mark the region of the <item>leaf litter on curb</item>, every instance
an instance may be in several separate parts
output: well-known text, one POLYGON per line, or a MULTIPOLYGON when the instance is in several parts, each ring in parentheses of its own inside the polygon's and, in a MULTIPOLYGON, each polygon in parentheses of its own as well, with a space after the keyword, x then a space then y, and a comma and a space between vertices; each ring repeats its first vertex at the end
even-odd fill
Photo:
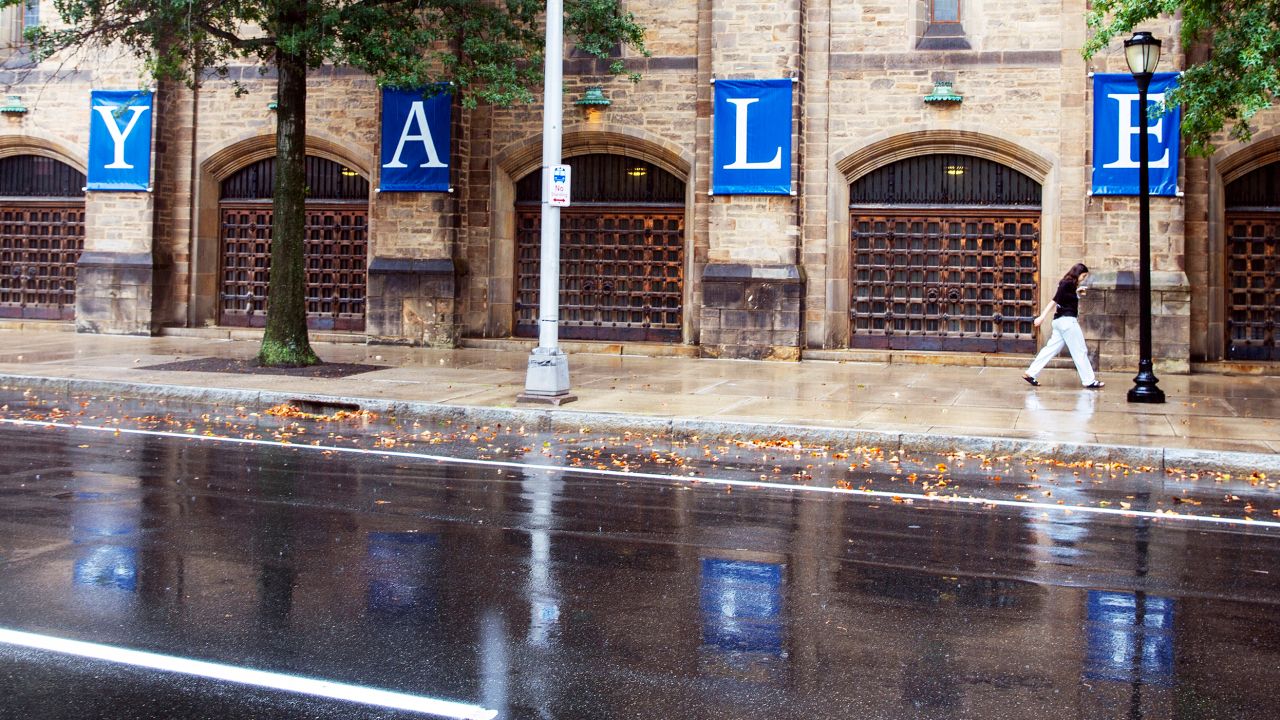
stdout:
MULTIPOLYGON (((958 451, 934 455, 870 446, 833 446, 787 437, 766 438, 680 437, 648 432, 597 432, 588 427, 534 433, 521 426, 382 417, 370 411, 340 409, 320 414, 286 402, 255 412, 243 406, 202 406, 198 409, 168 409, 164 400, 147 403, 112 397, 80 397, 46 401, 29 389, 13 394, 0 409, 0 416, 27 420, 168 431, 205 437, 241 438, 328 447, 360 447, 485 460, 523 461, 535 454, 559 467, 663 474, 693 482, 708 477, 886 492, 893 504, 907 505, 912 494, 942 501, 953 498, 985 498, 1056 504, 1065 507, 1093 507, 1146 510, 1162 514, 1198 514, 1249 518, 1258 515, 1280 517, 1277 481, 1258 471, 1245 476, 1231 473, 1156 469, 1113 462, 983 454, 958 451), (1136 488, 1144 488, 1144 501, 1137 501, 1136 488)), ((321 457, 334 458, 334 450, 324 450, 321 457)))

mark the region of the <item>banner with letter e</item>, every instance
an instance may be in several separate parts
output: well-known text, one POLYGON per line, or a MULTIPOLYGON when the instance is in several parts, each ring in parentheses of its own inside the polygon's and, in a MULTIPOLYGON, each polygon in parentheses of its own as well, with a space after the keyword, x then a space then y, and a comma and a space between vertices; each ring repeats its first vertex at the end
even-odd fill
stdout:
POLYGON ((91 112, 89 140, 87 190, 124 191, 145 191, 149 189, 150 179, 153 114, 153 93, 149 91, 128 90, 124 91, 92 90, 91 95, 91 112))
MULTIPOLYGON (((1132 74, 1098 74, 1093 75, 1094 85, 1093 163, 1091 195, 1139 195, 1139 163, 1140 111, 1138 107, 1139 92, 1132 74)), ((1148 93, 1148 151, 1149 193, 1153 196, 1176 196, 1180 152, 1180 130, 1181 108, 1174 108, 1164 116, 1157 116, 1151 109, 1153 105, 1162 102, 1166 92, 1177 85, 1178 73, 1158 73, 1153 76, 1148 93)))
POLYGON ((792 190, 793 81, 789 79, 761 80, 716 80, 714 84, 714 126, 712 194, 790 194, 792 190))
POLYGON ((382 89, 382 104, 379 191, 448 191, 450 187, 450 159, 452 95, 445 84, 434 88, 396 89, 386 88, 382 89))

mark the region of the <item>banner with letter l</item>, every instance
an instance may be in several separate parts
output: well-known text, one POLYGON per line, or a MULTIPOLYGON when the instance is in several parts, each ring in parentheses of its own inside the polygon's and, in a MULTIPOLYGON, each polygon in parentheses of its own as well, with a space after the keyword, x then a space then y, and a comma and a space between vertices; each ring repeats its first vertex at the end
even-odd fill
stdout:
POLYGON ((91 108, 87 186, 88 190, 125 191, 145 191, 149 189, 150 181, 153 112, 153 93, 149 91, 128 90, 124 91, 92 90, 91 95, 91 108))
MULTIPOLYGON (((1132 74, 1098 74, 1094 75, 1093 161, 1091 191, 1095 195, 1139 195, 1139 163, 1140 111, 1138 107, 1139 92, 1132 74)), ((1177 85, 1178 73, 1158 73, 1153 76, 1148 93, 1148 150, 1149 194, 1155 196, 1176 196, 1180 153, 1180 131, 1181 109, 1176 107, 1163 116, 1158 116, 1151 110, 1152 104, 1163 102, 1166 93, 1177 85)))
POLYGON ((792 190, 793 83, 791 79, 759 80, 717 80, 714 85, 714 128, 712 194, 790 194, 792 190))
POLYGON ((450 187, 450 160, 452 96, 444 85, 437 88, 395 89, 383 88, 382 103, 379 191, 448 191, 450 187))

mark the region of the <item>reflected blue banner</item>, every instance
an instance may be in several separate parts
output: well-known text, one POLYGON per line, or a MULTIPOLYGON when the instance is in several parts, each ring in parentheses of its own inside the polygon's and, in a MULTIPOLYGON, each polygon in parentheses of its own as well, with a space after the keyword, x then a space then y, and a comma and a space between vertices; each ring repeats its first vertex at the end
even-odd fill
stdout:
POLYGON ((408 532, 394 533, 368 533, 367 558, 369 579, 366 597, 366 607, 370 612, 398 613, 414 610, 434 613, 437 605, 434 583, 439 563, 439 535, 408 532))
MULTIPOLYGON (((1138 104, 1139 94, 1136 82, 1130 74, 1098 74, 1093 75, 1094 103, 1092 195, 1139 195, 1139 161, 1141 121, 1138 104)), ((1153 76, 1148 93, 1148 161, 1150 196, 1176 196, 1179 164, 1181 108, 1175 108, 1165 115, 1156 117, 1150 106, 1163 101, 1166 92, 1177 86, 1178 73, 1158 73, 1153 76)))
POLYGON ((385 87, 382 92, 380 171, 379 190, 384 192, 401 191, 448 191, 450 184, 450 161, 452 96, 444 84, 438 88, 399 90, 385 87))
POLYGON ((782 565, 708 558, 702 560, 700 607, 703 621, 703 644, 725 650, 777 655, 782 652, 783 640, 782 605, 782 565))
POLYGON ((714 85, 714 127, 712 194, 790 194, 792 189, 793 82, 789 79, 770 80, 717 80, 714 85))
POLYGON ((149 189, 153 115, 153 94, 149 91, 117 91, 95 90, 91 92, 91 103, 87 182, 88 190, 127 191, 145 191, 149 189))
POLYGON ((1087 652, 1083 674, 1086 679, 1129 683, 1137 681, 1144 684, 1167 685, 1172 683, 1174 672, 1174 600, 1166 597, 1132 593, 1101 591, 1089 591, 1087 597, 1087 621, 1086 630, 1087 652))

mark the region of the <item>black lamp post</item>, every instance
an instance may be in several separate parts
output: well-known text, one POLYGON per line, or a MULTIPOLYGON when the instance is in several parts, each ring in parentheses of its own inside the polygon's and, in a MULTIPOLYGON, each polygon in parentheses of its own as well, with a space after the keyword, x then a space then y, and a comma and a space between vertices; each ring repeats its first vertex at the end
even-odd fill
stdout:
POLYGON ((1138 372, 1134 379, 1134 386, 1128 391, 1127 401, 1141 403, 1165 403, 1165 393, 1157 387, 1158 381, 1154 373, 1152 357, 1150 237, 1147 95, 1151 80, 1160 58, 1161 42, 1148 32, 1137 32, 1124 43, 1126 60, 1139 89, 1139 119, 1140 123, 1139 148, 1140 247, 1139 254, 1140 298, 1140 354, 1138 372))

